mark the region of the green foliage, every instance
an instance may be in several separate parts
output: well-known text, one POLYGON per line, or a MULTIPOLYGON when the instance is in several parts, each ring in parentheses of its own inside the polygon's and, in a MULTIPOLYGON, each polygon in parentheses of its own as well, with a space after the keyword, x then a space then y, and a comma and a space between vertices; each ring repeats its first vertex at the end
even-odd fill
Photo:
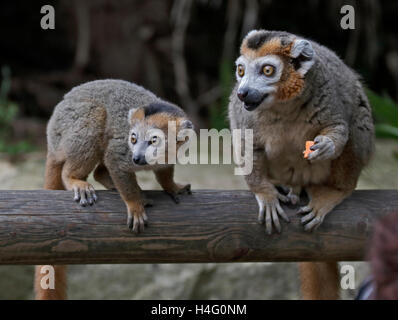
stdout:
POLYGON ((26 141, 22 141, 12 144, 8 144, 4 141, 0 139, 0 153, 6 153, 10 155, 16 155, 33 151, 35 149, 34 148, 30 143, 26 141))
POLYGON ((398 106, 393 102, 391 98, 387 97, 383 97, 378 95, 371 90, 367 90, 367 94, 372 108, 374 117, 376 121, 375 127, 376 131, 376 136, 382 138, 393 138, 398 139, 398 106))
POLYGON ((7 142, 9 139, 9 134, 11 130, 12 123, 16 116, 18 112, 18 105, 8 100, 8 93, 10 89, 11 83, 10 74, 10 70, 6 65, 1 68, 2 81, 0 85, 0 152, 14 155, 16 154, 28 152, 33 150, 33 147, 29 143, 25 141, 21 141, 17 143, 11 144, 7 142))

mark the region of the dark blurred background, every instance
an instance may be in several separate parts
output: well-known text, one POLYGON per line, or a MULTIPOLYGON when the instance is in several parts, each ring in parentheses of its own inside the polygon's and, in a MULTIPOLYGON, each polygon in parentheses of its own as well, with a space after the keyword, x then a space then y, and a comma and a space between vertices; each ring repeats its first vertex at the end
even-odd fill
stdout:
MULTIPOLYGON (((43 184, 45 153, 45 125, 54 107, 72 87, 90 80, 108 78, 119 78, 137 83, 184 108, 199 128, 227 128, 226 111, 229 95, 234 82, 234 61, 237 57, 241 40, 251 29, 285 30, 319 42, 331 48, 363 77, 375 116, 377 137, 374 162, 362 173, 358 188, 386 189, 398 189, 396 176, 398 153, 398 30, 396 26, 398 15, 398 0, 336 0, 332 1, 312 0, 293 1, 281 0, 183 0, 112 1, 108 0, 73 1, 69 0, 43 1, 2 0, 0 6, 0 189, 40 189, 43 184), (343 30, 340 25, 341 16, 340 9, 345 3, 355 7, 355 30, 343 30), (41 30, 41 7, 47 3, 55 7, 55 30, 41 30)), ((79 299, 102 298, 164 298, 284 299, 298 299, 298 276, 295 264, 207 264, 203 265, 124 265, 74 266, 69 269, 69 293, 71 298, 79 299)), ((233 176, 233 166, 179 166, 176 170, 178 181, 191 182, 194 189, 245 189, 246 185, 241 177, 233 176)), ((31 298, 33 266, 2 266, 0 270, 0 298, 31 298)), ((152 176, 145 175, 138 178, 144 189, 158 188, 152 176)), ((356 265, 358 285, 366 274, 366 263, 356 265)), ((354 297, 355 290, 342 292, 344 298, 354 297)))
MULTIPOLYGON (((45 1, 2 1, 0 8, 0 64, 9 68, 11 76, 11 86, 7 97, 18 104, 18 119, 29 118, 47 119, 64 94, 76 85, 89 80, 104 78, 120 78, 140 84, 162 97, 180 104, 201 127, 226 127, 224 118, 228 95, 234 79, 234 64, 242 38, 250 29, 259 28, 285 30, 317 41, 336 51, 345 61, 362 75, 366 84, 380 95, 387 95, 396 101, 398 82, 398 41, 396 24, 398 2, 389 0, 333 1, 309 0, 298 1, 252 0, 239 1, 235 0, 178 0, 114 1, 107 0, 71 1, 45 1), (356 11, 356 30, 343 30, 340 26, 341 15, 340 8, 345 4, 352 4, 356 11), (55 30, 41 30, 40 25, 40 7, 46 3, 55 7, 55 30)), ((22 121, 16 121, 22 128, 14 125, 14 130, 27 130, 27 123, 22 121)))

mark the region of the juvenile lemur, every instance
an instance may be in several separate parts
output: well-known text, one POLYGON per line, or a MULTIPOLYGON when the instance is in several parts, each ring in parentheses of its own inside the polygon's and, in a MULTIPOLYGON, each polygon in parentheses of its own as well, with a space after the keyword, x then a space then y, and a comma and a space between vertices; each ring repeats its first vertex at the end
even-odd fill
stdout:
MULTIPOLYGON (((163 100, 141 87, 126 81, 116 80, 100 80, 82 84, 72 89, 56 107, 47 127, 48 151, 46 164, 45 189, 65 189, 73 191, 75 201, 79 201, 82 206, 91 205, 98 200, 93 186, 86 181, 87 176, 95 169, 93 178, 109 189, 117 188, 127 207, 127 225, 135 233, 142 231, 147 223, 147 216, 144 209, 145 200, 141 195, 141 190, 137 182, 135 172, 141 170, 153 170, 157 180, 163 189, 178 203, 178 193, 186 192, 190 193, 190 185, 180 185, 173 181, 174 165, 167 163, 168 125, 172 120, 176 125, 169 128, 176 131, 170 139, 176 136, 181 129, 193 129, 192 123, 180 108, 163 100), (166 164, 148 164, 146 154, 156 154, 159 145, 164 146, 166 164), (161 130, 163 137, 155 133, 161 130)), ((41 290, 36 281, 37 298, 62 298, 66 294, 49 290, 41 290)), ((60 288, 64 278, 64 270, 61 266, 57 273, 60 288)), ((182 141, 176 141, 177 148, 181 146, 182 141)), ((37 280, 41 276, 37 271, 37 280)))
MULTIPOLYGON (((258 221, 265 224, 266 232, 271 235, 273 226, 280 233, 281 227, 278 216, 289 221, 281 206, 279 201, 297 204, 302 188, 306 190, 310 200, 308 205, 299 208, 298 213, 304 214, 301 221, 306 231, 312 231, 319 227, 327 214, 355 189, 360 172, 370 159, 374 146, 374 130, 371 109, 358 75, 346 65, 329 49, 316 43, 286 32, 258 30, 253 30, 245 37, 241 45, 240 55, 236 61, 236 84, 230 97, 229 110, 230 125, 232 129, 253 129, 254 140, 253 171, 245 177, 250 190, 255 194, 259 207, 258 221), (315 142, 307 159, 302 158, 305 142, 311 140, 315 142), (288 194, 281 194, 275 186, 288 187, 288 194)), ((303 278, 307 281, 302 284, 305 298, 321 298, 326 296, 316 288, 322 270, 337 270, 332 266, 303 264, 301 269, 303 278)), ((335 297, 334 293, 326 297, 335 297)))

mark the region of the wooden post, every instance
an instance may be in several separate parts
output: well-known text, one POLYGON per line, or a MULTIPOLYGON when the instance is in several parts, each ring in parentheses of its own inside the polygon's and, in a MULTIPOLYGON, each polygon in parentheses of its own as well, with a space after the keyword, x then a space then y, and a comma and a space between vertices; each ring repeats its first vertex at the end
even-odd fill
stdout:
POLYGON ((357 191, 328 215, 323 224, 316 232, 311 234, 304 232, 293 206, 284 207, 292 220, 290 224, 282 223, 282 233, 266 236, 265 227, 257 223, 257 204, 252 194, 246 191, 201 190, 182 196, 180 204, 176 204, 161 191, 148 192, 147 197, 154 199, 154 206, 147 209, 150 224, 143 233, 137 236, 131 233, 126 226, 126 209, 117 192, 98 191, 99 202, 91 207, 81 207, 73 201, 73 193, 66 191, 32 191, 0 191, 0 264, 88 264, 111 263, 160 263, 211 262, 292 261, 363 260, 373 222, 378 218, 398 209, 398 191, 388 190, 369 190, 357 191))

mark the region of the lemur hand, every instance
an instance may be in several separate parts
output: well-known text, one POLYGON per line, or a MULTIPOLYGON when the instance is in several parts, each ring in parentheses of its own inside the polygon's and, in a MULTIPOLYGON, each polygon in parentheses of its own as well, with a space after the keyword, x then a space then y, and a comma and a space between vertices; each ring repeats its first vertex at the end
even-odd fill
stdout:
POLYGON ((313 161, 315 161, 328 160, 333 158, 335 154, 335 147, 334 143, 331 138, 327 136, 319 135, 314 140, 315 144, 309 148, 314 151, 312 152, 308 155, 308 160, 313 161))
POLYGON ((279 234, 281 231, 281 227, 278 215, 279 215, 287 222, 291 222, 280 205, 279 201, 289 202, 289 199, 275 190, 275 193, 254 193, 259 206, 258 222, 262 224, 265 222, 267 234, 272 234, 272 222, 279 234))

